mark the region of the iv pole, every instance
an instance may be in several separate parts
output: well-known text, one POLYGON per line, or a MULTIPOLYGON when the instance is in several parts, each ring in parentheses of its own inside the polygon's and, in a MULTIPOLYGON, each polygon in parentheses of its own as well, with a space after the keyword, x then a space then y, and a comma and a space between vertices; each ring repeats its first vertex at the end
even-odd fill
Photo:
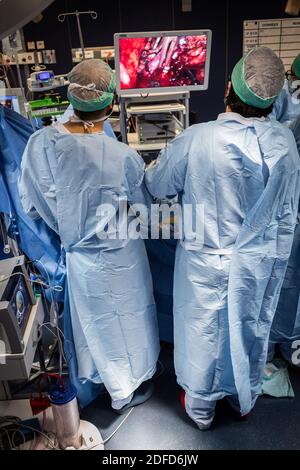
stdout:
POLYGON ((76 16, 78 31, 82 53, 82 58, 84 61, 85 57, 85 52, 83 38, 80 20, 80 15, 90 15, 93 20, 96 20, 98 16, 97 12, 93 11, 81 11, 75 10, 77 11, 73 12, 67 13, 69 12, 63 13, 58 15, 58 19, 62 24, 65 20, 66 16, 76 16))

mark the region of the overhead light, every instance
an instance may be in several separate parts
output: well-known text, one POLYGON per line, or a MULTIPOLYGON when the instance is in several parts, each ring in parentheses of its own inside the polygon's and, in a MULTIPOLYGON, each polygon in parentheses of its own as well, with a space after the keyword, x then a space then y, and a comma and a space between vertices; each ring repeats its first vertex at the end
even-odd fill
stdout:
POLYGON ((298 16, 300 12, 300 0, 288 0, 286 8, 285 13, 292 16, 298 16))

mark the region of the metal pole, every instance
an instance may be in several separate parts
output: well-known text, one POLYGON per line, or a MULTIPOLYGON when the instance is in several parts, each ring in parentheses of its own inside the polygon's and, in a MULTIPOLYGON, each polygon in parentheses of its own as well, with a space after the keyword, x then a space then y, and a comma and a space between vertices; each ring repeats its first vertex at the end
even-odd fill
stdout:
POLYGON ((187 129, 189 126, 189 101, 190 95, 188 92, 188 94, 185 98, 185 128, 187 129))
POLYGON ((20 68, 18 61, 18 59, 17 58, 16 64, 17 74, 18 78, 19 86, 21 89, 22 95, 25 101, 26 101, 26 98, 24 89, 22 81, 21 73, 20 68))
POLYGON ((123 143, 124 143, 128 144, 127 127, 126 122, 127 124, 126 113, 126 106, 125 99, 121 97, 120 98, 120 127, 122 138, 123 143))
POLYGON ((77 9, 76 12, 76 17, 78 29, 79 36, 81 49, 82 51, 82 58, 84 61, 85 57, 85 52, 83 38, 81 27, 80 20, 80 14, 77 9))
POLYGON ((59 21, 63 23, 65 20, 66 16, 76 16, 78 31, 82 53, 82 58, 84 61, 85 57, 85 53, 83 37, 80 20, 80 15, 86 14, 90 15, 93 20, 97 19, 98 15, 97 12, 93 11, 84 11, 82 12, 77 10, 74 12, 68 12, 62 13, 58 15, 58 21, 59 21))

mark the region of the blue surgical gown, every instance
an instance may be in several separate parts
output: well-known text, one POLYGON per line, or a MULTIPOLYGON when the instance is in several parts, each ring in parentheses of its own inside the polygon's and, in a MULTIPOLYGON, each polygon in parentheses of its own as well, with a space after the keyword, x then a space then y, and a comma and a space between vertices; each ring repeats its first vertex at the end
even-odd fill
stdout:
POLYGON ((99 211, 99 207, 106 204, 114 206, 117 212, 119 199, 128 200, 129 204, 143 201, 143 186, 144 164, 140 156, 125 145, 102 133, 92 134, 73 134, 63 131, 61 124, 38 131, 30 139, 23 155, 21 177, 19 183, 19 189, 24 209, 31 217, 41 217, 60 236, 66 255, 67 276, 72 329, 78 366, 78 377, 82 383, 91 382, 95 384, 103 383, 114 401, 127 398, 142 382, 151 378, 155 372, 159 349, 159 340, 155 304, 153 299, 151 274, 143 240, 122 239, 116 232, 116 239, 102 239, 98 236, 108 224, 110 215, 99 211))
POLYGON ((284 86, 273 107, 273 111, 270 115, 270 119, 274 119, 285 125, 289 127, 300 114, 300 100, 295 101, 295 99, 289 89, 289 85, 286 79, 284 86))
POLYGON ((298 154, 291 131, 277 122, 264 119, 246 119, 235 113, 226 113, 219 116, 217 121, 193 126, 182 133, 160 154, 157 164, 146 171, 146 183, 155 199, 182 193, 182 206, 200 204, 204 205, 204 243, 193 242, 188 235, 177 244, 174 283, 174 326, 175 366, 178 382, 191 397, 212 401, 220 399, 227 395, 238 395, 241 413, 246 414, 251 410, 261 389, 264 365, 266 361, 269 334, 291 248, 296 219, 300 187, 300 168, 298 154))
MULTIPOLYGON (((290 362, 294 351, 292 342, 300 339, 300 225, 299 221, 300 217, 298 213, 298 219, 295 231, 291 255, 289 261, 276 313, 272 327, 270 338, 271 342, 277 343, 281 343, 281 351, 285 358, 290 362)), ((290 128, 294 134, 300 159, 300 116, 292 124, 290 128)))
MULTIPOLYGON (((20 172, 21 158, 28 140, 33 132, 30 122, 22 116, 14 111, 0 105, 0 211, 9 215, 11 219, 15 219, 17 235, 13 233, 10 234, 16 238, 19 247, 32 261, 36 259, 36 265, 47 280, 49 277, 53 285, 64 285, 65 275, 65 268, 62 261, 61 254, 61 246, 59 238, 54 232, 50 230, 43 220, 32 220, 24 213, 18 191, 18 179, 20 172)), ((51 297, 54 296, 56 301, 63 301, 63 296, 58 292, 53 292, 51 297)), ((50 291, 47 292, 50 298, 50 291)))
POLYGON ((292 123, 291 128, 292 132, 293 132, 296 142, 299 154, 300 156, 300 112, 296 120, 292 123))

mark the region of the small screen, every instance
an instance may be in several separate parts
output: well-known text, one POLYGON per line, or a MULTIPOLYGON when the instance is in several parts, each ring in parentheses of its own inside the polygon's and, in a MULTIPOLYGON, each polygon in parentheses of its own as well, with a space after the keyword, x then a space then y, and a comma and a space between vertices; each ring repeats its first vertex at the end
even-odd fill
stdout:
POLYGON ((41 81, 46 81, 50 80, 53 76, 54 75, 50 72, 39 72, 41 73, 37 74, 37 79, 41 81))
POLYGON ((19 100, 18 96, 3 95, 1 96, 0 94, 0 104, 16 112, 20 113, 20 107, 19 100))
POLYGON ((208 37, 206 33, 199 35, 160 36, 146 37, 123 37, 119 38, 120 81, 120 90, 143 89, 174 87, 184 87, 203 86, 205 82, 205 77, 206 63, 208 56, 208 37))

